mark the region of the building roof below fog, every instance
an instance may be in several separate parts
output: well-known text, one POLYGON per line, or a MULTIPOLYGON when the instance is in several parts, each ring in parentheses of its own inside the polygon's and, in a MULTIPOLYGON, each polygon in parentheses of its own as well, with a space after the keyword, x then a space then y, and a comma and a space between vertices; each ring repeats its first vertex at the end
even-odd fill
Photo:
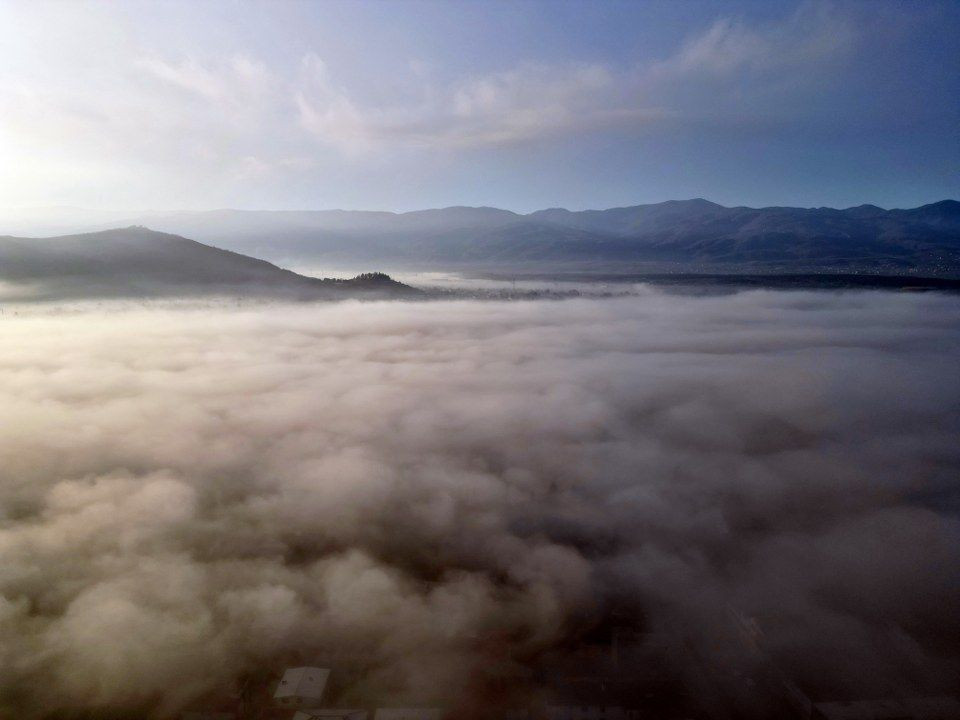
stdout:
POLYGON ((304 709, 297 711, 292 720, 367 720, 368 712, 362 709, 353 709, 336 708, 332 709, 304 709))
POLYGON ((279 700, 294 699, 321 700, 330 674, 330 669, 311 667, 298 667, 285 670, 274 694, 274 698, 279 700))

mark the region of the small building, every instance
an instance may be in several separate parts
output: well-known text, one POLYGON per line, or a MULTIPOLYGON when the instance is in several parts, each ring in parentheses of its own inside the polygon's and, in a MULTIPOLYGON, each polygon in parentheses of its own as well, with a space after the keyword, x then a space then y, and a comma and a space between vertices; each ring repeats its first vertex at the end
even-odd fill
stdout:
POLYGON ((347 709, 336 708, 332 709, 301 709, 296 712, 292 720, 367 720, 368 712, 362 709, 347 709))
POLYGON ((298 667, 285 670, 274 694, 274 699, 279 705, 295 707, 315 707, 320 704, 330 673, 329 669, 310 667, 298 667))

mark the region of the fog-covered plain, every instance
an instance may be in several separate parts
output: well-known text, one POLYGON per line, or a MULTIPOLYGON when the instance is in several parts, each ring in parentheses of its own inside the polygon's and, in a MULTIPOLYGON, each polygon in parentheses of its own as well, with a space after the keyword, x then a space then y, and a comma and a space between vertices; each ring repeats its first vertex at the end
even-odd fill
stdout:
POLYGON ((111 707, 170 717, 244 676, 297 664, 327 663, 338 677, 334 703, 446 704, 464 716, 501 701, 515 704, 544 692, 542 670, 615 615, 654 647, 657 664, 687 690, 690 707, 702 699, 741 717, 769 713, 764 694, 743 680, 764 663, 822 699, 956 691, 960 667, 960 298, 938 294, 766 292, 694 298, 646 290, 635 297, 563 301, 355 303, 229 307, 111 307, 0 316, 0 716, 35 717, 56 710, 111 707), (760 656, 738 640, 737 621, 759 629, 760 656))

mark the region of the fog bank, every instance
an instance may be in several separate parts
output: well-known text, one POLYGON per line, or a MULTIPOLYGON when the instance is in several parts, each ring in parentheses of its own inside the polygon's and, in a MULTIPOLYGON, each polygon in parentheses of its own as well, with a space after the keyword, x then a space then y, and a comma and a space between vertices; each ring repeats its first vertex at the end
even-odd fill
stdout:
POLYGON ((560 666, 598 626, 626 623, 676 686, 688 689, 687 710, 707 700, 731 717, 770 712, 762 689, 743 684, 743 675, 765 662, 820 699, 960 691, 960 298, 934 294, 749 292, 717 297, 685 297, 649 291, 636 298, 552 302, 349 303, 205 310, 154 309, 0 318, 0 712, 29 718, 68 708, 122 708, 167 717, 227 687, 238 677, 299 663, 333 666, 338 702, 441 704, 467 710, 544 693, 544 668, 560 666), (746 648, 734 627, 753 621, 759 629, 762 657, 746 648))

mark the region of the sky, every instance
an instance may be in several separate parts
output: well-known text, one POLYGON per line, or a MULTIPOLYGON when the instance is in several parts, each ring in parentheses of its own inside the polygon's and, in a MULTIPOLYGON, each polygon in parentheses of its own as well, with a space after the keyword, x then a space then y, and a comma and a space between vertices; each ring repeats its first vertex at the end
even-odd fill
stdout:
POLYGON ((78 206, 100 210, 200 209, 379 209, 399 211, 454 205, 489 205, 525 212, 547 207, 602 208, 700 196, 728 205, 850 206, 865 203, 905 208, 960 195, 960 4, 952 2, 494 2, 35 2, 0 0, 0 207, 78 206))

